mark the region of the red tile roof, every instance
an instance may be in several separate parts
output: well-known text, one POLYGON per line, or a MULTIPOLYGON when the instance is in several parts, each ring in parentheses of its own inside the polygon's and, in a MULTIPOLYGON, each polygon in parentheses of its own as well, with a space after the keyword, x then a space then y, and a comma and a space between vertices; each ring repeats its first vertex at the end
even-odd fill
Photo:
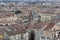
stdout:
POLYGON ((18 34, 26 33, 26 30, 21 29, 23 30, 12 31, 8 32, 9 36, 10 36, 13 35, 11 36, 18 34))
POLYGON ((0 34, 2 34, 7 30, 2 29, 0 29, 0 34))
POLYGON ((54 27, 55 23, 53 22, 49 22, 51 23, 48 23, 46 28, 44 29, 47 30, 52 29, 54 27))

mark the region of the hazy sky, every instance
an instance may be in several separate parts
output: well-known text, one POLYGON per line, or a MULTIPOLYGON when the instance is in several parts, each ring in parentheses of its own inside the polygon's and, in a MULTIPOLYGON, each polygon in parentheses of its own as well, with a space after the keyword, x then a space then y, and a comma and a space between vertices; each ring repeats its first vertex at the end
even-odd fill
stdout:
MULTIPOLYGON (((1 1, 47 1, 45 0, 0 0, 1 1)), ((60 1, 60 0, 46 0, 49 1, 60 1)))

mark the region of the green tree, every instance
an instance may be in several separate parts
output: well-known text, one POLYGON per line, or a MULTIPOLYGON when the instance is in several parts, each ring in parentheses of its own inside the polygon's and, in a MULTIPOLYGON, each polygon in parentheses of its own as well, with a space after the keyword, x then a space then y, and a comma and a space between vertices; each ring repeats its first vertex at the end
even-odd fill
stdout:
POLYGON ((22 13, 22 11, 20 10, 16 10, 15 13, 16 14, 22 13))

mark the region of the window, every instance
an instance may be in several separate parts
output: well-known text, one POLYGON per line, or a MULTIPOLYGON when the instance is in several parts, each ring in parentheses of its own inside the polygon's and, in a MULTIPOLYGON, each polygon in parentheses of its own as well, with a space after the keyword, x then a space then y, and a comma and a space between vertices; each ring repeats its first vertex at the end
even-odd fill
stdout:
POLYGON ((49 17, 47 17, 46 16, 45 21, 48 21, 49 19, 49 17))

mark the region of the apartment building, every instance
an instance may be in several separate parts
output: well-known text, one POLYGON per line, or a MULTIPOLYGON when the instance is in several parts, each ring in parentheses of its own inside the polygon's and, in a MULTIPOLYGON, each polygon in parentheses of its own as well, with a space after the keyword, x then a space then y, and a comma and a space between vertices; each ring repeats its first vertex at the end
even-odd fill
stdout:
POLYGON ((42 22, 52 20, 54 16, 58 15, 57 14, 47 13, 39 13, 41 16, 41 20, 42 22))

